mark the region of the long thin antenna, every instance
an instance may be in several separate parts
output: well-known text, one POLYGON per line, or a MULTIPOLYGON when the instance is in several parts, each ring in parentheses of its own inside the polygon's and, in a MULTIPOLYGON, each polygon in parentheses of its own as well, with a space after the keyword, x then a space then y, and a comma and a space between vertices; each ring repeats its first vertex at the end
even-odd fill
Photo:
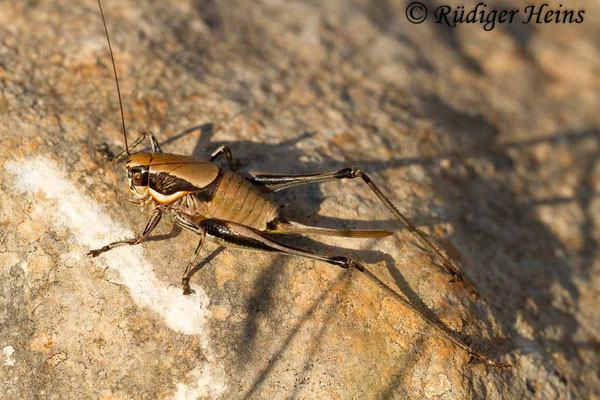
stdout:
POLYGON ((124 139, 126 151, 129 156, 131 154, 128 147, 126 127, 125 125, 124 114, 121 96, 118 78, 116 66, 113 53, 105 18, 100 0, 98 0, 98 3, 105 31, 107 41, 111 58, 116 85, 117 90, 120 109, 124 139))

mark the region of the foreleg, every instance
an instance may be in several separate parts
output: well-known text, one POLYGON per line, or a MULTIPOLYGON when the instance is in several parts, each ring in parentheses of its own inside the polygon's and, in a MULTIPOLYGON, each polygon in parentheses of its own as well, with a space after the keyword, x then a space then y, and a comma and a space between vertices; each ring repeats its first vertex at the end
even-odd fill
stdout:
MULTIPOLYGON (((147 141, 152 153, 163 153, 158 142, 155 137, 151 131, 146 131, 141 133, 139 137, 129 146, 129 150, 131 151, 146 139, 147 141)), ((125 149, 115 157, 113 161, 116 161, 123 157, 127 153, 127 149, 125 149)))
POLYGON ((95 257, 114 248, 119 247, 125 245, 133 245, 141 243, 145 241, 160 221, 162 216, 163 210, 161 207, 156 207, 153 212, 144 229, 141 235, 137 236, 133 238, 117 241, 104 246, 100 249, 92 250, 87 254, 91 256, 95 257))

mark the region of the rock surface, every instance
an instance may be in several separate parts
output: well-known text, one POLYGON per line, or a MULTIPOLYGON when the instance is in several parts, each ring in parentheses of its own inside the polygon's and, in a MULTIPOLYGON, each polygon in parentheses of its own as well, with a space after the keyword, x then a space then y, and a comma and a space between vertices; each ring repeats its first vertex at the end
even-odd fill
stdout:
MULTIPOLYGON (((353 399, 423 398, 432 399, 600 398, 600 196, 600 33, 598 1, 569 2, 569 7, 586 9, 584 24, 501 25, 485 33, 478 24, 450 29, 429 22, 413 26, 405 20, 406 3, 390 1, 264 2, 247 1, 120 2, 106 0, 104 6, 116 55, 130 141, 143 130, 154 130, 166 151, 205 157, 220 144, 229 144, 243 168, 285 173, 308 173, 355 165, 370 173, 396 203, 457 262, 485 299, 474 299, 423 253, 360 182, 342 182, 297 188, 278 195, 290 217, 324 226, 399 229, 396 235, 380 240, 335 239, 291 241, 311 250, 347 254, 365 261, 378 276, 490 356, 515 365, 503 371, 475 362, 357 273, 302 259, 220 249, 209 243, 203 269, 193 277, 193 296, 181 296, 180 275, 197 239, 190 233, 171 228, 172 220, 166 217, 149 243, 133 248, 121 248, 93 260, 84 255, 90 249, 141 230, 150 211, 131 204, 122 165, 107 160, 122 149, 118 104, 102 26, 95 2, 0 2, 0 189, 0 392, 5 399, 207 399, 353 399)), ((501 1, 489 6, 518 8, 517 2, 501 1)))

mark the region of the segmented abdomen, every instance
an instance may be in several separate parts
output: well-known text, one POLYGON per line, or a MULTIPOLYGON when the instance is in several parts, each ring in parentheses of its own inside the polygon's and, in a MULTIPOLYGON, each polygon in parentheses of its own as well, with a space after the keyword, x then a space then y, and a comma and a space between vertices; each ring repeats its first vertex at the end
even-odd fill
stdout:
POLYGON ((279 207, 273 202, 263 193, 242 177, 229 171, 224 171, 213 198, 207 203, 206 217, 220 219, 234 222, 260 230, 265 230, 268 223, 279 217, 279 207))

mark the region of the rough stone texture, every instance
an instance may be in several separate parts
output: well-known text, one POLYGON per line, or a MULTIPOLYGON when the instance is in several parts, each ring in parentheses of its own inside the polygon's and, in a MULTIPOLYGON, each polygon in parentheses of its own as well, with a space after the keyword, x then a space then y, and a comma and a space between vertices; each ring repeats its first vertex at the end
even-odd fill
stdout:
MULTIPOLYGON (((569 2, 569 7, 586 9, 583 25, 505 25, 484 33, 479 25, 449 29, 427 22, 417 26, 405 22, 403 1, 329 1, 325 2, 251 1, 118 2, 106 0, 104 5, 117 58, 130 141, 142 130, 154 130, 167 151, 204 157, 221 143, 228 143, 244 168, 295 173, 325 171, 352 163, 371 173, 393 200, 461 266, 488 302, 473 299, 424 254, 360 182, 333 183, 294 189, 279 196, 292 217, 326 226, 398 228, 399 234, 382 240, 293 240, 309 249, 348 254, 368 262, 374 273, 492 356, 515 365, 503 372, 481 364, 469 365, 469 358, 355 272, 349 273, 319 262, 206 247, 207 262, 193 280, 194 296, 182 298, 179 277, 196 241, 192 234, 171 228, 170 217, 160 224, 156 239, 136 248, 120 249, 92 261, 85 251, 142 228, 149 211, 131 204, 121 164, 111 165, 106 159, 122 148, 116 93, 96 2, 0 2, 0 337, 0 391, 2 399, 250 398, 254 399, 511 398, 600 398, 600 318, 598 314, 600 278, 600 112, 599 2, 569 2)), ((518 7, 521 2, 501 1, 495 6, 518 7)))

